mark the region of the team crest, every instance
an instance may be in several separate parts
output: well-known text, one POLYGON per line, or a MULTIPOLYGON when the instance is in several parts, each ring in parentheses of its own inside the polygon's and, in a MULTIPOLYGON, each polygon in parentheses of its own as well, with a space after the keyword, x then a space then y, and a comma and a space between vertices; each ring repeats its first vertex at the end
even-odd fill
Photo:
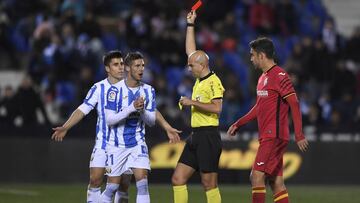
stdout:
POLYGON ((266 86, 268 82, 268 77, 265 77, 263 84, 263 86, 266 86))
POLYGON ((110 91, 108 95, 108 101, 113 101, 111 102, 115 101, 116 97, 116 95, 115 91, 110 91))
POLYGON ((196 101, 200 101, 201 97, 200 96, 196 96, 195 99, 196 101))

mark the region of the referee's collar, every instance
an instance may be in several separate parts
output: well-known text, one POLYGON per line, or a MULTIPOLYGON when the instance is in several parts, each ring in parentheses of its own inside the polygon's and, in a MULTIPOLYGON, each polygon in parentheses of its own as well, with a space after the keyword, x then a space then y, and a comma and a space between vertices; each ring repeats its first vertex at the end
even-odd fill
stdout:
POLYGON ((200 82, 208 78, 213 74, 215 73, 213 71, 209 71, 211 72, 207 75, 201 78, 199 78, 199 82, 200 82))

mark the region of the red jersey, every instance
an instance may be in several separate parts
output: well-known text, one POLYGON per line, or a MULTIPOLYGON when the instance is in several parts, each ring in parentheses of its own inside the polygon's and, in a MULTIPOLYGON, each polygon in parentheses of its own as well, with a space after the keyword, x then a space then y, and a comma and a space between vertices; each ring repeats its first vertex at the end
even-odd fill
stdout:
POLYGON ((289 136, 288 117, 289 106, 285 100, 285 98, 291 94, 295 93, 293 86, 288 74, 281 68, 279 66, 275 65, 266 72, 261 75, 258 81, 257 88, 257 104, 256 110, 259 132, 259 140, 266 138, 279 138, 285 140, 289 140, 289 136))

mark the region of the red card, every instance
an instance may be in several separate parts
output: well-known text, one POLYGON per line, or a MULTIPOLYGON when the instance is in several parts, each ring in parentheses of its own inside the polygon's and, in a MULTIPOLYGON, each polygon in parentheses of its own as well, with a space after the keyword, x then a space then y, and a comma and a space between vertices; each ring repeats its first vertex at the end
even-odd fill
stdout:
POLYGON ((196 11, 202 4, 202 1, 200 0, 198 1, 193 5, 191 9, 192 11, 196 11))

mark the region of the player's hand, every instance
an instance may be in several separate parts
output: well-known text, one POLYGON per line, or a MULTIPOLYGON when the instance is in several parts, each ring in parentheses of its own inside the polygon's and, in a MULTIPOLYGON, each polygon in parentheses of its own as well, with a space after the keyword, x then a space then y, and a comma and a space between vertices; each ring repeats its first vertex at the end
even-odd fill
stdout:
POLYGON ((59 142, 63 141, 64 138, 67 132, 67 129, 65 127, 61 126, 60 127, 56 127, 52 129, 55 131, 52 135, 51 138, 52 139, 56 141, 59 142))
POLYGON ((306 152, 309 146, 309 144, 306 138, 304 139, 303 139, 299 141, 297 141, 297 144, 300 150, 300 151, 305 152, 306 152))
POLYGON ((227 132, 227 134, 231 136, 235 136, 236 134, 237 129, 238 131, 238 127, 237 126, 233 124, 233 125, 230 126, 227 132))
POLYGON ((187 15, 187 23, 194 23, 197 16, 196 13, 196 11, 190 11, 187 15))
POLYGON ((180 98, 179 103, 184 106, 190 106, 194 103, 193 102, 192 100, 188 98, 183 96, 183 97, 180 98))
POLYGON ((166 128, 166 132, 169 139, 169 143, 176 143, 180 141, 181 140, 179 134, 179 133, 183 132, 172 127, 171 127, 167 129, 166 128))
POLYGON ((144 108, 144 98, 142 97, 138 97, 134 102, 134 106, 137 111, 142 111, 144 108))

